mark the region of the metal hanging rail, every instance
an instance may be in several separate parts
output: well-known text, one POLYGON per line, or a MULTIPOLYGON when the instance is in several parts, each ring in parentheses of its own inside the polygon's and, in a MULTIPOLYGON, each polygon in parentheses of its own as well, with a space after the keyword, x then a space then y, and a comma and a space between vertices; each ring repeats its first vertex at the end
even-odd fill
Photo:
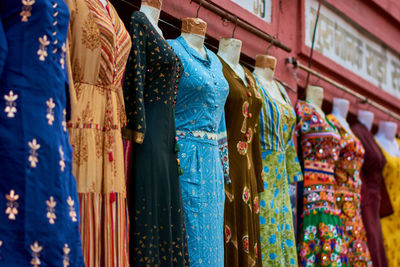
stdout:
POLYGON ((217 6, 211 3, 204 0, 190 0, 197 3, 201 6, 217 14, 224 19, 228 20, 232 22, 236 25, 253 34, 265 40, 275 46, 287 52, 291 52, 292 51, 289 47, 277 40, 273 37, 267 33, 244 21, 240 19, 236 16, 217 6))
POLYGON ((354 91, 335 81, 315 71, 300 63, 294 58, 287 58, 285 61, 286 64, 291 64, 296 68, 302 69, 303 70, 334 86, 351 95, 359 99, 363 103, 368 104, 381 111, 395 119, 400 121, 400 115, 397 114, 393 112, 372 100, 371 100, 364 96, 354 91))

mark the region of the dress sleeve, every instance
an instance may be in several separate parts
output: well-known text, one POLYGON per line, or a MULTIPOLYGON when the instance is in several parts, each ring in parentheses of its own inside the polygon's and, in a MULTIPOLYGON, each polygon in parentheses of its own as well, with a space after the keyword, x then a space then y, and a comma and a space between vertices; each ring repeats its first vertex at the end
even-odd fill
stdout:
POLYGON ((219 151, 221 162, 222 163, 224 176, 225 184, 230 184, 231 182, 230 176, 229 173, 229 166, 228 147, 227 136, 225 118, 225 112, 223 112, 220 123, 218 131, 218 141, 219 151))
POLYGON ((144 99, 144 88, 146 76, 146 32, 142 23, 135 19, 135 13, 132 18, 131 27, 132 48, 129 57, 127 65, 123 90, 127 117, 127 126, 121 130, 124 139, 131 140, 139 144, 143 143, 146 131, 146 123, 144 99))
POLYGON ((8 50, 7 38, 6 37, 5 32, 2 21, 2 16, 0 13, 0 77, 2 73, 6 62, 6 61, 8 50))
POLYGON ((255 128, 252 144, 253 148, 253 154, 254 152, 253 158, 253 162, 255 170, 256 175, 257 187, 259 193, 264 191, 264 174, 261 153, 260 132, 259 134, 260 128, 260 122, 258 118, 257 123, 257 124, 255 128))

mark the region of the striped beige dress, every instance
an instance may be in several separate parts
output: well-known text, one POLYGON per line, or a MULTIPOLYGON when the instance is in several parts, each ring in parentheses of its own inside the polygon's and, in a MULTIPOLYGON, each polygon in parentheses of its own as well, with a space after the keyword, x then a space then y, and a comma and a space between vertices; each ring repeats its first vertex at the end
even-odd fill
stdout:
POLYGON ((121 127, 125 125, 126 120, 122 90, 122 80, 131 45, 130 37, 118 15, 110 2, 105 8, 99 0, 67 0, 71 14, 67 63, 69 64, 70 82, 71 117, 68 121, 68 127, 70 134, 70 141, 73 148, 73 171, 77 182, 80 201, 81 220, 80 224, 84 257, 87 267, 112 266, 129 266, 128 233, 129 221, 126 200, 126 184, 124 172, 123 149, 121 134, 121 127))

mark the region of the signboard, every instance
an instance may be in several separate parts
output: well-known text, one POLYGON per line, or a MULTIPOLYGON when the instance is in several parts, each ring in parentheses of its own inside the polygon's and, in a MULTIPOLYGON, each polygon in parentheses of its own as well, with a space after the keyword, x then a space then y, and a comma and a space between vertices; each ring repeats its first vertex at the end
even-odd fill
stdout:
MULTIPOLYGON (((376 39, 346 20, 341 16, 322 5, 316 34, 314 49, 339 64, 392 95, 400 98, 400 55, 388 49, 381 41, 376 39)), ((318 4, 318 0, 306 0, 305 13, 306 22, 305 25, 305 45, 311 47, 314 28, 318 4)))
POLYGON ((265 21, 269 23, 271 23, 271 14, 272 0, 233 0, 231 1, 239 5, 250 12, 254 14, 265 21))

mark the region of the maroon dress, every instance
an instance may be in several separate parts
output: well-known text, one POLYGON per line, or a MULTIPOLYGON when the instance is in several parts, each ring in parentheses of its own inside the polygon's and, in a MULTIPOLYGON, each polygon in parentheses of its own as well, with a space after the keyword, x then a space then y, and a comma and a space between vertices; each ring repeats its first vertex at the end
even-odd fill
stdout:
POLYGON ((361 201, 362 217, 367 234, 368 247, 374 267, 386 267, 388 266, 383 243, 380 219, 381 184, 383 180, 382 172, 386 162, 385 158, 381 151, 372 134, 363 124, 357 123, 351 127, 352 130, 362 143, 366 152, 364 156, 364 163, 361 170, 362 187, 361 192, 361 201))

